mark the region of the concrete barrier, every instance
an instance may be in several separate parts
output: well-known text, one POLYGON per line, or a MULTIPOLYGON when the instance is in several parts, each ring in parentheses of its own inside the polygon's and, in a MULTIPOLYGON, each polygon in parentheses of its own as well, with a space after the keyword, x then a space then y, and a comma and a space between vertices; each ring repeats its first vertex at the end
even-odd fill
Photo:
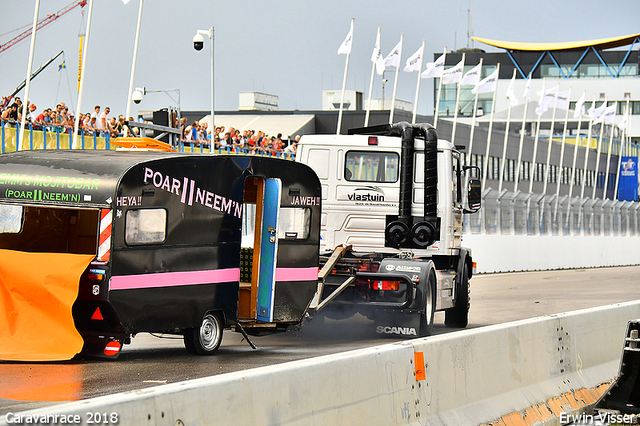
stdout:
MULTIPOLYGON (((425 425, 532 424, 536 423, 559 424, 563 412, 575 414, 584 410, 603 393, 616 374, 628 320, 640 317, 640 301, 626 303, 474 329, 239 372, 232 373, 70 403, 18 413, 25 424, 28 416, 76 416, 85 425, 89 419, 117 418, 119 425, 332 425, 351 424, 382 425, 425 425)), ((15 424, 17 414, 7 414, 0 421, 2 425, 15 424)))
POLYGON ((552 270, 578 268, 605 267, 636 265, 640 264, 638 253, 640 249, 640 239, 636 236, 631 237, 615 236, 548 236, 463 234, 462 245, 472 249, 474 262, 477 262, 477 273, 520 271, 552 270), (518 253, 517 257, 512 255, 518 253))

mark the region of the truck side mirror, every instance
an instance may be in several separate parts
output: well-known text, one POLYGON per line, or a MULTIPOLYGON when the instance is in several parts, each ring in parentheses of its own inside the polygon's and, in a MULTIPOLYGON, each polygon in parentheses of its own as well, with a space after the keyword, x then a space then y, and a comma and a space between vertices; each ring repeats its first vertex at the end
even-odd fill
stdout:
POLYGON ((463 213, 476 213, 481 207, 481 184, 480 180, 476 179, 469 179, 468 196, 468 205, 469 209, 465 209, 463 213))

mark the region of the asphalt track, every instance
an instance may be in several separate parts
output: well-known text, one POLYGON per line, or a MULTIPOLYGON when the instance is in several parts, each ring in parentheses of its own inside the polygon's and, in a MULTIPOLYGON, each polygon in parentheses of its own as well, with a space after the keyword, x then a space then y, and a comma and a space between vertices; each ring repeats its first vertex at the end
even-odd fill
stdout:
MULTIPOLYGON (((87 359, 53 363, 30 363, 8 362, 0 363, 0 416, 39 407, 191 379, 330 354, 399 341, 399 338, 379 337, 373 334, 371 322, 358 315, 346 320, 307 321, 299 331, 252 338, 258 349, 253 351, 240 334, 226 331, 220 349, 214 356, 202 357, 190 355, 185 350, 181 339, 159 338, 144 334, 135 337, 116 360, 87 359)), ((640 299, 640 267, 621 267, 557 271, 479 275, 471 280, 471 295, 470 328, 640 299)), ((437 313, 435 334, 454 333, 457 329, 446 328, 443 324, 443 314, 437 313)))

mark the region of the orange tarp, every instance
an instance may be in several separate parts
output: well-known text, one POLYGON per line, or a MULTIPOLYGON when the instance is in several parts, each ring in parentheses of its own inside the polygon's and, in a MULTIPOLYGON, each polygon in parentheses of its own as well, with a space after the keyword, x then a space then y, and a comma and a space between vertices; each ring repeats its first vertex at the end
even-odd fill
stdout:
POLYGON ((72 306, 77 297, 80 277, 94 256, 62 253, 31 253, 0 249, 0 359, 19 361, 51 361, 71 359, 82 350, 83 340, 75 327, 72 315, 72 306))

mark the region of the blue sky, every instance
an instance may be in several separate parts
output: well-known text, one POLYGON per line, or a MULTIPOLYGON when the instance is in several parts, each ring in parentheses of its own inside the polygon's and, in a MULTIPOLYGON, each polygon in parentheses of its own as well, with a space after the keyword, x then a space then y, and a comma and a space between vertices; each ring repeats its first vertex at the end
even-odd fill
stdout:
MULTIPOLYGON (((372 64, 370 60, 378 25, 381 29, 382 54, 386 56, 404 34, 402 63, 426 41, 426 58, 431 59, 433 53, 467 46, 468 10, 473 6, 473 29, 476 36, 491 39, 530 42, 579 41, 640 33, 640 0, 580 1, 453 0, 339 1, 275 0, 271 1, 241 0, 230 2, 207 0, 146 0, 143 5, 142 23, 134 86, 152 89, 180 89, 182 110, 208 110, 210 106, 210 59, 208 38, 202 51, 194 51, 191 40, 198 29, 215 28, 215 110, 238 110, 239 91, 255 91, 278 95, 280 110, 320 110, 322 90, 341 89, 345 58, 336 52, 348 31, 351 18, 355 18, 355 30, 346 88, 362 91, 367 98, 372 64)), ((132 0, 125 6, 121 0, 94 0, 82 105, 83 112, 91 111, 94 105, 111 106, 112 114, 125 113, 132 62, 136 23, 140 0, 132 0)), ((61 101, 73 106, 76 102, 79 39, 82 17, 79 7, 37 32, 34 69, 63 49, 67 70, 58 73, 58 59, 31 83, 30 97, 40 110, 61 101)), ((26 76, 30 44, 28 39, 0 54, 0 95, 10 94, 26 76)), ((0 0, 0 15, 3 19, 0 35, 0 45, 19 33, 12 30, 32 24, 35 0, 0 0)), ((417 74, 401 72, 398 83, 398 99, 414 102, 417 74)), ((165 93, 149 93, 141 104, 132 106, 132 112, 176 105, 165 93)), ((433 85, 431 80, 422 80, 417 113, 430 114, 433 109, 433 85)), ((41 0, 39 17, 43 18, 69 5, 73 0, 41 0)), ((372 96, 382 98, 381 77, 376 76, 372 96)), ((391 97, 392 84, 386 84, 385 97, 391 97)), ((490 51, 495 49, 475 42, 474 46, 490 51)), ((389 69, 385 75, 392 83, 395 74, 389 69)), ((84 7, 86 21, 88 5, 84 7)))

